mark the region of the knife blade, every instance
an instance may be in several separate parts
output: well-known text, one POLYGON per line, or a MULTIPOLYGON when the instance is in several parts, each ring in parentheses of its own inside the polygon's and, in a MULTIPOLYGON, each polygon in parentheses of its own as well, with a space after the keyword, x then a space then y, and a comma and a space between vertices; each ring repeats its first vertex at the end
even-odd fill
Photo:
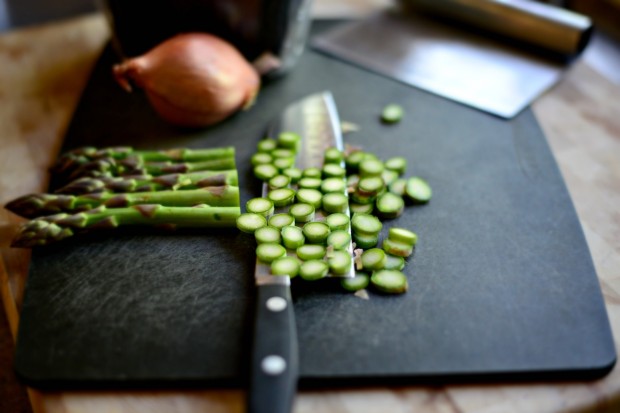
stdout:
MULTIPOLYGON (((257 292, 257 299, 248 400, 248 413, 287 413, 291 411, 297 384, 298 372, 298 347, 293 304, 290 289, 290 277, 270 275, 270 266, 257 259, 255 273, 257 292)), ((295 166, 301 169, 322 166, 324 151, 330 147, 335 147, 342 151, 344 149, 337 110, 332 94, 327 90, 304 98, 288 106, 270 126, 267 136, 276 137, 282 132, 294 132, 303 137, 296 157, 295 166)), ((266 197, 269 191, 268 185, 264 182, 261 196, 266 197)), ((324 219, 325 215, 320 210, 316 212, 315 221, 324 219)), ((352 277, 356 274, 352 264, 351 270, 344 277, 352 277)), ((352 244, 347 250, 352 254, 352 244)))

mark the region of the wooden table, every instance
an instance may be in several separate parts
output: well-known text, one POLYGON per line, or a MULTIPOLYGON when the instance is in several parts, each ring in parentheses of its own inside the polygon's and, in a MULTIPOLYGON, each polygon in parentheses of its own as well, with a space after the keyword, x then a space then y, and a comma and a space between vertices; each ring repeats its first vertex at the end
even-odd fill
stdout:
MULTIPOLYGON (((94 15, 49 25, 12 32, 0 37, 0 203, 25 193, 43 190, 47 181, 46 169, 58 152, 62 139, 90 70, 109 36, 109 31, 101 15, 94 15)), ((573 198, 587 238, 601 283, 613 329, 620 327, 620 87, 606 80, 581 60, 570 68, 562 82, 535 103, 534 109, 554 152, 573 198)), ((464 385, 400 387, 384 387, 330 391, 303 391, 297 399, 295 413, 375 412, 502 413, 620 411, 620 372, 617 367, 605 378, 595 382, 464 385)), ((240 390, 171 391, 43 392, 28 390, 35 412, 65 413, 114 412, 243 412, 243 394, 240 390)), ((13 337, 16 331, 29 260, 28 251, 8 249, 8 245, 19 219, 0 209, 0 286, 13 337)), ((383 0, 341 2, 336 7, 326 0, 316 2, 315 15, 324 15, 334 12, 349 15, 385 5, 383 0)))

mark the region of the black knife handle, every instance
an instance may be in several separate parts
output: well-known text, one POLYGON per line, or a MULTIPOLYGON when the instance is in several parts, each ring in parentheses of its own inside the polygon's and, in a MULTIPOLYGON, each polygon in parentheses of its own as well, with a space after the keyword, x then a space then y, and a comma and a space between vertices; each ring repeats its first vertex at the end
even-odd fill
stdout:
POLYGON ((298 366, 297 335, 295 323, 293 305, 289 286, 283 285, 266 284, 257 286, 257 302, 249 393, 248 398, 248 413, 290 413, 297 386, 298 372, 298 366))

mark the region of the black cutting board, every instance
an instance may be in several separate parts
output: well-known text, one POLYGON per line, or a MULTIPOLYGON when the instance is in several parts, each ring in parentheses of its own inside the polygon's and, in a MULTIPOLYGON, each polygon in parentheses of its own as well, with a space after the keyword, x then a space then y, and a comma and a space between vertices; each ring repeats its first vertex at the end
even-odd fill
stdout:
MULTIPOLYGON (((156 118, 141 93, 126 94, 114 84, 109 71, 116 56, 107 48, 96 66, 67 134, 65 149, 85 145, 132 145, 143 148, 236 146, 243 202, 258 194, 259 183, 250 176, 249 160, 268 123, 290 102, 321 90, 332 90, 342 119, 357 123, 362 129, 344 139, 384 158, 400 155, 409 159, 409 173, 425 177, 435 190, 429 205, 408 207, 403 216, 384 225, 415 229, 420 241, 405 270, 411 291, 396 297, 371 293, 368 301, 342 291, 333 280, 311 284, 294 280, 294 297, 300 346, 302 385, 350 384, 465 379, 593 378, 608 373, 615 361, 615 351, 599 284, 578 218, 549 147, 530 109, 508 122, 308 50, 292 74, 264 86, 254 107, 215 127, 199 131, 174 130, 156 118), (387 126, 377 120, 382 106, 393 101, 404 106, 406 115, 400 124, 387 126)), ((134 230, 78 237, 33 252, 17 343, 16 368, 22 379, 35 386, 243 385, 246 376, 253 303, 254 240, 234 230, 166 232, 134 230)))

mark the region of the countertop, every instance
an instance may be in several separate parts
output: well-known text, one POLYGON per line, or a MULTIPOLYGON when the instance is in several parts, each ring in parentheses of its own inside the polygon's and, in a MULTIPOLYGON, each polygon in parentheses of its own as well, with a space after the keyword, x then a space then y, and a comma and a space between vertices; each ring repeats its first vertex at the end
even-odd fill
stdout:
MULTIPOLYGON (((95 14, 45 25, 12 31, 0 36, 0 202, 4 203, 24 193, 41 191, 47 184, 47 168, 58 152, 63 137, 91 69, 109 37, 109 30, 102 16, 95 14)), ((582 58, 570 66, 561 82, 534 103, 533 108, 556 157, 574 202, 592 254, 614 332, 620 328, 620 173, 620 86, 600 74, 582 58)), ((418 412, 449 413, 620 412, 620 372, 617 366, 604 378, 591 382, 472 384, 301 391, 296 401, 295 413, 316 412, 330 413, 351 412, 418 412)), ((118 412, 241 412, 244 408, 244 393, 236 390, 43 392, 27 389, 34 412, 64 413, 113 411, 118 412)), ((0 289, 11 332, 15 336, 29 260, 29 251, 8 249, 11 236, 19 222, 18 218, 2 209, 0 213, 0 289)), ((332 8, 327 1, 318 1, 314 16, 336 15, 340 16, 367 12, 385 3, 381 1, 360 2, 361 6, 342 5, 332 8)))

